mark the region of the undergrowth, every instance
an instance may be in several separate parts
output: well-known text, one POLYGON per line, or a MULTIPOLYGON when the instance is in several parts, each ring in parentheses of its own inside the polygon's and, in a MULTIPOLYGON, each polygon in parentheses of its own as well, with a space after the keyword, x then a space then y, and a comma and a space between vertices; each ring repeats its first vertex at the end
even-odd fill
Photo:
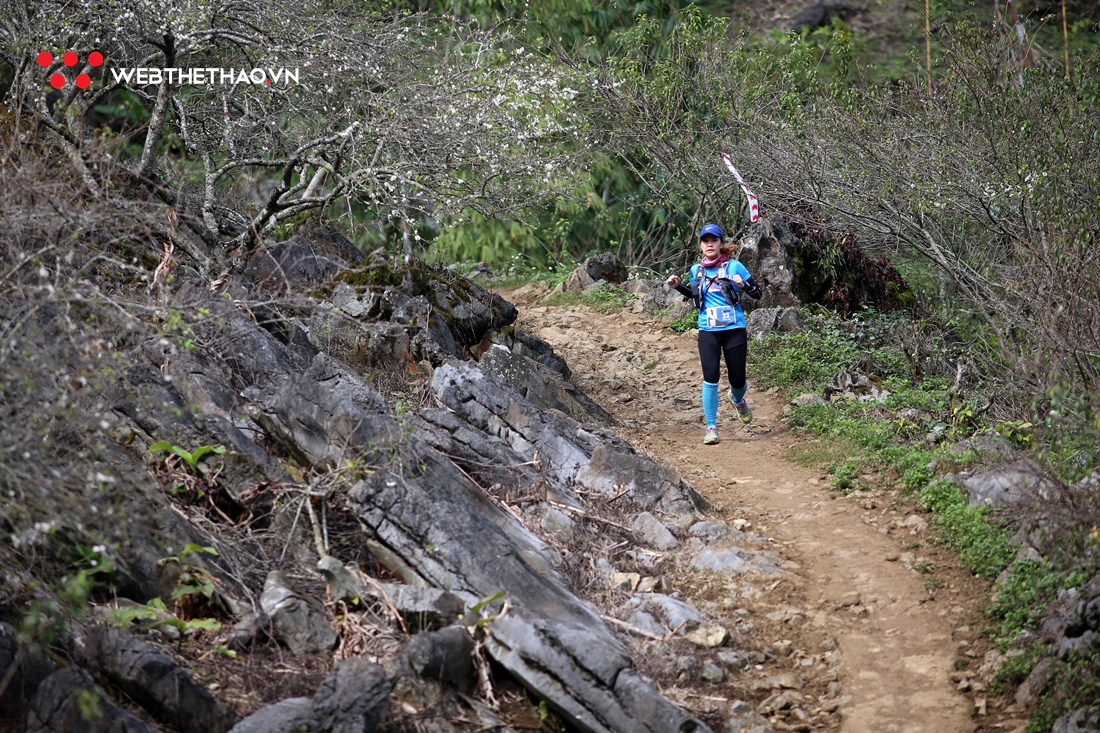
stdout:
POLYGON ((549 306, 567 306, 583 304, 603 313, 607 313, 620 309, 637 297, 633 294, 628 292, 619 286, 602 282, 584 293, 572 292, 564 292, 546 299, 544 303, 549 306))
MULTIPOLYGON (((841 397, 831 401, 792 407, 787 417, 791 428, 808 438, 792 449, 792 457, 804 464, 823 468, 831 475, 833 488, 845 494, 870 488, 872 481, 900 489, 900 499, 929 512, 936 543, 955 551, 962 565, 976 576, 992 583, 993 595, 985 611, 984 634, 1009 657, 994 681, 995 691, 1003 695, 1024 680, 1038 661, 1050 653, 1033 633, 1059 595, 1086 583, 1097 571, 1094 552, 1051 551, 1042 561, 1020 552, 1012 538, 1020 517, 1010 521, 1006 513, 983 505, 971 506, 966 491, 945 474, 980 468, 987 457, 977 450, 952 444, 979 433, 996 432, 1016 449, 1030 455, 1052 474, 1070 480, 1095 469, 1077 436, 1056 422, 1069 400, 1047 395, 1050 412, 1044 425, 1034 426, 1030 420, 996 420, 986 417, 974 397, 980 385, 952 389, 948 358, 935 370, 935 364, 917 363, 906 353, 902 335, 910 327, 902 317, 863 312, 847 322, 806 312, 807 329, 795 334, 770 336, 750 342, 749 364, 764 388, 777 387, 790 398, 805 393, 818 394, 840 369, 878 376, 889 395, 882 402, 841 397)), ((1030 733, 1046 733, 1061 714, 1100 699, 1100 653, 1091 647, 1054 661, 1028 729, 1030 733)), ((1078 548, 1100 543, 1100 531, 1082 522, 1057 529, 1068 537, 1060 546, 1078 548)), ((1092 419, 1094 415, 1075 403, 1068 407, 1092 419)), ((928 352, 949 348, 934 344, 928 352)))

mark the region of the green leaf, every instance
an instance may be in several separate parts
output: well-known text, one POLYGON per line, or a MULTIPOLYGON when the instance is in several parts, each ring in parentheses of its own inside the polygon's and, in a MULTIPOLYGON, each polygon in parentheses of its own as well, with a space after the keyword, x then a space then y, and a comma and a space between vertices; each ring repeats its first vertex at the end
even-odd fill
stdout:
POLYGON ((193 467, 196 461, 192 453, 178 446, 173 445, 169 448, 173 453, 182 458, 191 466, 193 467))
POLYGON ((214 547, 208 546, 201 546, 190 542, 186 544, 181 553, 181 557, 185 557, 191 554, 196 554, 203 553, 217 556, 219 553, 214 547))
POLYGON ((193 465, 197 465, 200 460, 208 453, 221 454, 225 452, 225 447, 220 445, 216 447, 207 445, 197 448, 192 454, 193 465))
POLYGON ((170 442, 163 440, 154 443, 148 448, 148 452, 155 452, 172 449, 172 445, 170 442))
POLYGON ((221 623, 214 619, 194 619, 186 622, 186 628, 193 629, 201 629, 219 631, 222 627, 221 623))
POLYGON ((506 595, 505 591, 500 591, 480 601, 471 608, 474 613, 478 613, 483 609, 506 595))
POLYGON ((181 597, 188 595, 196 594, 199 590, 193 586, 181 584, 175 588, 170 596, 171 600, 176 600, 181 597))
POLYGON ((177 618, 168 618, 154 621, 146 625, 145 629, 152 629, 161 626, 170 626, 175 628, 182 632, 187 631, 188 627, 187 623, 177 618))

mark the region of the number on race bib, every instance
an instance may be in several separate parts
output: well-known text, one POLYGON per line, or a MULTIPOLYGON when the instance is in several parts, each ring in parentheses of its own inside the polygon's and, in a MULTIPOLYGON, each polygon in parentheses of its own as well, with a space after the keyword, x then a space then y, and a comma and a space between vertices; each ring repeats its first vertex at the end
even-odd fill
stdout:
POLYGON ((708 328, 719 328, 734 325, 737 319, 735 307, 731 306, 721 306, 717 307, 708 308, 706 312, 708 328))

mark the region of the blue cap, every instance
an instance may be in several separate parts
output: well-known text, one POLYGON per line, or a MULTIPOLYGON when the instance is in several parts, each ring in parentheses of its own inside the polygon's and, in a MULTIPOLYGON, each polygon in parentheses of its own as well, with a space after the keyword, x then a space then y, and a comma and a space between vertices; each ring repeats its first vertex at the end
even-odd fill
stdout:
POLYGON ((711 223, 704 225, 699 234, 699 239, 708 234, 714 235, 720 239, 724 238, 723 230, 716 224, 711 223))

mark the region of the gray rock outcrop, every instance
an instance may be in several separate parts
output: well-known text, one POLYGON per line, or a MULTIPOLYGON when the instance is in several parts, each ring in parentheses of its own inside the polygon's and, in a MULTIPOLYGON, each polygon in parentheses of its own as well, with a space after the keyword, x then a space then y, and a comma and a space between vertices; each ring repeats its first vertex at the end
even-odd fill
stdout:
POLYGON ((261 709, 239 722, 229 733, 372 733, 389 708, 391 685, 382 667, 356 656, 342 661, 325 679, 311 698, 291 698, 261 709))
POLYGON ((1035 462, 1028 458, 1022 458, 996 467, 974 473, 947 474, 946 478, 956 481, 965 489, 971 506, 983 505, 998 506, 1048 498, 1054 487, 1053 482, 1035 462))
POLYGON ((157 647, 141 640, 126 632, 104 626, 96 626, 87 634, 85 654, 89 665, 146 710, 157 720, 184 733, 225 733, 236 721, 236 716, 217 702, 206 688, 198 683, 157 647))
POLYGON ((763 308, 788 308, 802 305, 802 300, 792 289, 796 278, 795 263, 788 250, 798 247, 798 241, 779 217, 769 217, 753 223, 739 241, 740 246, 735 256, 748 270, 764 291, 760 300, 745 299, 741 306, 747 311, 763 308))
POLYGON ((1078 709, 1065 714, 1056 720, 1052 729, 1051 733, 1100 733, 1100 707, 1091 707, 1078 709))
POLYGON ((273 570, 268 575, 260 601, 261 608, 268 618, 272 635, 296 655, 310 655, 329 651, 336 646, 339 637, 329 624, 323 605, 318 599, 295 592, 281 571, 273 570))
POLYGON ((74 666, 56 671, 47 677, 38 688, 27 721, 27 733, 159 733, 155 729, 131 714, 111 704, 96 687, 90 675, 83 669, 74 666))

